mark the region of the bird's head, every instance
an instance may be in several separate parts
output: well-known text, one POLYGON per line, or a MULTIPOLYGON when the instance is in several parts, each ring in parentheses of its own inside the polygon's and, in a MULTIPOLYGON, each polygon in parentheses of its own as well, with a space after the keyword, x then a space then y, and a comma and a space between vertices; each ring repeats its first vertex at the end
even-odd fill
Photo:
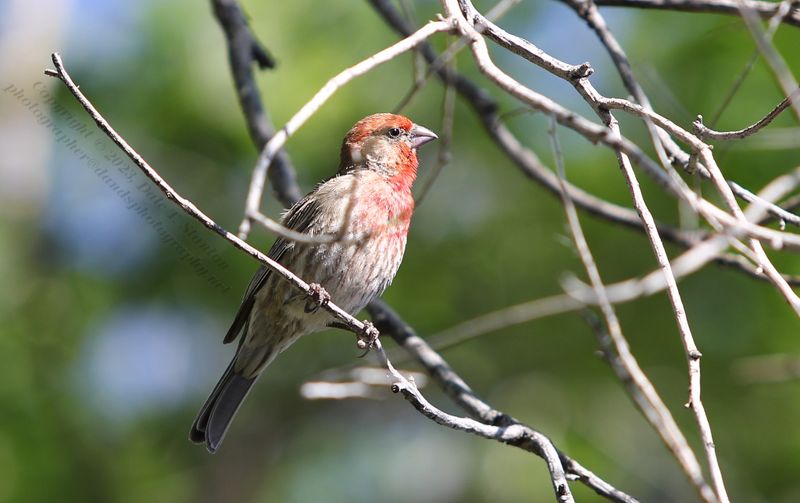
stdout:
POLYGON ((418 161, 416 153, 419 147, 437 138, 436 134, 426 128, 415 124, 405 116, 387 113, 379 113, 368 116, 357 122, 347 134, 342 145, 339 172, 346 173, 355 169, 370 169, 394 181, 410 187, 416 176, 418 161))

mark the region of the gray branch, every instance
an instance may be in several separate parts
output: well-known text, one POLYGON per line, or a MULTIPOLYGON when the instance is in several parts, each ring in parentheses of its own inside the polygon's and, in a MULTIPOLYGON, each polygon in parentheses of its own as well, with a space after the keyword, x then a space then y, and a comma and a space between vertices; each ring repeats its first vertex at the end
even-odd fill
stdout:
MULTIPOLYGON (((235 0, 213 0, 212 3, 215 16, 222 27, 227 41, 229 60, 239 103, 245 117, 249 134, 259 152, 274 135, 275 131, 268 115, 262 104, 261 98, 254 77, 252 66, 255 62, 261 69, 274 68, 276 63, 251 31, 244 13, 235 0)), ((278 199, 288 207, 301 198, 302 193, 297 183, 295 170, 288 156, 282 149, 277 155, 269 172, 270 181, 278 199)))
MULTIPOLYGON (((390 334, 393 339, 419 362, 431 377, 456 404, 469 415, 484 424, 504 429, 505 435, 497 440, 538 455, 552 465, 553 460, 548 458, 552 442, 547 436, 504 413, 495 409, 476 395, 463 379, 455 372, 439 353, 435 351, 407 324, 383 302, 376 301, 380 311, 371 305, 368 310, 376 327, 384 334, 390 334), (513 428, 514 435, 508 436, 509 428, 513 428)), ((577 479, 603 497, 615 502, 636 503, 636 499, 611 485, 562 452, 558 451, 561 464, 567 475, 577 479)), ((559 496, 558 488, 554 480, 554 488, 559 496)))
MULTIPOLYGON (((629 7, 690 12, 718 13, 739 16, 740 12, 739 0, 594 0, 594 3, 600 6, 629 7)), ((781 3, 762 1, 749 1, 744 2, 763 19, 770 19, 778 10, 781 3)), ((782 20, 789 25, 800 26, 800 10, 795 10, 782 20)))

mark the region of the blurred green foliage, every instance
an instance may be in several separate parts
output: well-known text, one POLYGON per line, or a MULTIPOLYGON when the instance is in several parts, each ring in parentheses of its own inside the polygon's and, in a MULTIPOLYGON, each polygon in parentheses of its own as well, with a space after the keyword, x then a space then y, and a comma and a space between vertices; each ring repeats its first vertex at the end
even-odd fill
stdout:
MULTIPOLYGON (((111 144, 97 133, 79 144, 133 199, 121 198, 87 161, 58 143, 19 100, 3 92, 3 130, 25 130, 45 143, 29 166, 0 153, 0 160, 19 179, 41 172, 39 196, 0 202, 9 217, 0 220, 0 315, 0 502, 362 501, 550 501, 551 491, 543 462, 528 453, 438 427, 389 394, 381 401, 307 402, 298 397, 299 384, 324 369, 350 363, 357 353, 351 336, 332 332, 303 339, 271 367, 240 413, 221 451, 213 457, 186 439, 191 420, 231 354, 220 340, 256 264, 181 214, 147 199, 144 177, 124 178, 111 144), (154 221, 188 251, 188 255, 163 238, 154 221)), ((51 0, 61 36, 54 48, 35 43, 1 49, 28 63, 2 76, 2 88, 13 85, 35 99, 34 83, 40 80, 79 121, 92 124, 60 86, 41 75, 51 49, 59 50, 77 82, 109 120, 172 185, 229 230, 238 224, 255 154, 236 102, 221 33, 208 6, 187 1, 137 3, 51 0)), ((501 307, 560 292, 563 274, 584 275, 570 245, 559 202, 527 179, 489 142, 468 107, 458 103, 452 163, 443 170, 415 217, 404 265, 385 297, 423 337, 501 307)), ((558 446, 611 483, 645 501, 687 501, 695 498, 675 464, 596 353, 595 337, 579 317, 570 314, 501 330, 443 352, 452 365, 489 402, 551 436, 558 446)), ((754 355, 798 352, 797 321, 772 287, 716 265, 681 282, 691 326, 703 355, 703 394, 730 494, 738 501, 794 502, 800 499, 800 389, 797 382, 745 383, 732 371, 737 361, 754 355)), ((712 117, 755 47, 742 23, 732 17, 604 9, 657 109, 687 126, 696 114, 712 117)), ((278 60, 278 68, 257 75, 264 101, 277 126, 284 123, 330 76, 397 40, 365 2, 305 2, 245 2, 255 32, 278 60)), ((354 121, 371 112, 392 110, 413 83, 412 60, 407 54, 342 88, 287 145, 305 190, 335 170, 340 139, 354 121)), ((700 444, 686 401, 686 363, 666 296, 658 295, 618 308, 633 350, 699 453, 700 444)), ((556 2, 524 2, 502 24, 569 62, 591 61, 596 71, 593 80, 604 94, 626 95, 606 55, 574 13, 556 2)), ((656 267, 647 241, 637 233, 583 215, 587 236, 606 282, 639 275, 656 267)), ((611 153, 561 129, 569 179, 590 191, 621 204, 630 204, 626 188, 611 153)), ((771 151, 752 140, 715 149, 726 175, 753 190, 800 163, 798 142, 771 151)), ((760 60, 718 125, 736 129, 755 120, 780 101, 780 91, 760 60)), ((493 48, 498 62, 521 80, 586 114, 586 107, 569 87, 512 55, 493 48)), ((508 117, 508 126, 550 163, 546 117, 527 113, 508 117)), ((404 111, 417 122, 439 130, 442 87, 432 80, 404 111)), ((676 202, 643 177, 645 194, 659 220, 678 223, 676 202)), ((780 29, 775 42, 791 67, 800 68, 799 30, 788 26, 780 29)), ((0 4, 6 34, 24 30, 21 2, 0 4)), ((421 22, 437 13, 436 1, 417 1, 414 16, 421 22)), ((466 54, 460 55, 458 69, 487 86, 466 54)), ((646 138, 640 123, 623 117, 623 130, 633 138, 646 138)), ((800 274, 797 256, 775 257, 786 273, 800 274)), ((789 112, 766 131, 798 126, 789 112)), ((434 147, 422 152, 422 178, 435 159, 434 147)), ((273 238, 257 229, 251 240, 265 249, 273 238)), ((452 410, 442 393, 427 387, 431 401, 452 410)), ((577 483, 572 485, 579 502, 596 497, 577 483)), ((277 216, 281 208, 268 193, 267 213, 277 216)), ((496 93, 506 112, 520 105, 496 93)), ((14 145, 14 151, 36 150, 33 143, 14 145)))

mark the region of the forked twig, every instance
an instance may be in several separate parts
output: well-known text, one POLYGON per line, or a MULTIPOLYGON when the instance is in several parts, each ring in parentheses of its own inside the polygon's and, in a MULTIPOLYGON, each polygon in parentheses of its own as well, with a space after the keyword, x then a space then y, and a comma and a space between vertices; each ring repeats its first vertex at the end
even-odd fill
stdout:
MULTIPOLYGON (((189 215, 201 223, 207 228, 219 235, 236 247, 257 260, 274 272, 282 277, 295 287, 308 294, 310 290, 307 283, 277 262, 220 226, 204 213, 193 203, 176 192, 127 142, 123 137, 119 135, 83 94, 67 72, 60 57, 57 53, 52 53, 52 59, 56 70, 45 70, 46 75, 57 78, 62 81, 99 127, 161 191, 167 199, 176 204, 189 215)), ((355 333, 362 333, 367 329, 366 325, 342 309, 333 302, 325 302, 320 305, 355 333)))
MULTIPOLYGON (((393 389, 401 394, 422 414, 439 424, 461 431, 465 431, 490 439, 517 446, 538 454, 546 460, 558 502, 574 503, 567 481, 567 476, 561 455, 547 438, 534 430, 518 425, 490 425, 468 418, 464 418, 445 413, 428 402, 414 384, 397 371, 388 359, 379 340, 375 339, 373 348, 378 355, 381 363, 397 381, 393 389)), ((253 257, 302 291, 309 293, 309 285, 290 271, 217 224, 200 210, 193 203, 176 192, 112 127, 82 93, 67 72, 59 55, 54 53, 52 57, 56 70, 46 70, 44 74, 60 79, 101 129, 162 192, 167 199, 175 203, 188 214, 244 252, 253 257)), ((570 473, 600 493, 615 501, 635 503, 636 500, 607 484, 573 460, 569 460, 570 473)), ((358 334, 364 333, 369 326, 345 312, 330 300, 320 306, 341 321, 341 325, 358 334)), ((390 316, 395 316, 387 306, 379 302, 372 305, 373 316, 385 321, 390 316)), ((395 327, 393 336, 399 339, 405 336, 404 332, 395 327)))
MULTIPOLYGON (((608 361, 636 405, 673 455, 692 484, 703 499, 707 501, 717 501, 716 496, 704 478, 700 464, 682 432, 654 387, 637 362, 622 331, 621 325, 609 298, 597 266, 583 232, 577 212, 566 191, 562 191, 564 208, 576 249, 588 275, 606 324, 607 331, 600 329, 596 331, 600 342, 608 361)), ((557 136, 555 121, 553 121, 549 133, 553 147, 558 176, 562 183, 567 183, 563 157, 557 136)))
POLYGON ((430 22, 408 37, 373 55, 355 65, 344 70, 329 80, 265 145, 254 168, 246 201, 245 214, 239 228, 239 236, 245 239, 249 232, 252 218, 252 214, 259 211, 263 194, 266 176, 273 159, 291 135, 297 131, 336 91, 353 79, 413 48, 435 34, 452 30, 452 24, 447 20, 430 22))

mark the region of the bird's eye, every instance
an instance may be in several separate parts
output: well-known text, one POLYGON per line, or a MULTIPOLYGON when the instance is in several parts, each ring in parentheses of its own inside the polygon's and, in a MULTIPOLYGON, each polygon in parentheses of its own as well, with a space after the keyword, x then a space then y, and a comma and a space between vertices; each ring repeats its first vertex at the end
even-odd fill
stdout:
POLYGON ((388 135, 392 138, 397 138, 401 135, 401 131, 398 127, 393 127, 388 130, 388 135))

